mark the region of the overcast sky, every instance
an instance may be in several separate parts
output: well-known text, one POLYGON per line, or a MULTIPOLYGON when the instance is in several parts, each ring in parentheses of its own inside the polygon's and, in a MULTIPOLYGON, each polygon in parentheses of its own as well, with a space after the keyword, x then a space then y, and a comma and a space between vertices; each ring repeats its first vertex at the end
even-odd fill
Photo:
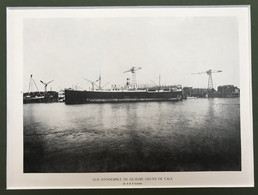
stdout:
POLYGON ((82 78, 96 80, 101 71, 103 85, 107 83, 120 85, 124 85, 127 77, 131 77, 131 73, 122 73, 126 70, 133 66, 142 67, 136 74, 138 84, 152 84, 151 80, 158 83, 159 73, 161 76, 161 84, 181 84, 184 86, 207 88, 208 82, 208 78, 207 74, 192 75, 192 73, 208 71, 210 69, 224 71, 220 73, 213 74, 213 81, 216 88, 220 85, 232 84, 239 87, 239 60, 238 23, 236 18, 232 17, 186 17, 152 18, 64 18, 43 19, 37 18, 24 20, 24 45, 24 92, 28 91, 30 74, 33 74, 34 79, 40 90, 44 90, 44 86, 38 81, 42 80, 46 82, 54 80, 47 89, 59 90, 77 85, 79 89, 88 89, 92 85, 82 78))

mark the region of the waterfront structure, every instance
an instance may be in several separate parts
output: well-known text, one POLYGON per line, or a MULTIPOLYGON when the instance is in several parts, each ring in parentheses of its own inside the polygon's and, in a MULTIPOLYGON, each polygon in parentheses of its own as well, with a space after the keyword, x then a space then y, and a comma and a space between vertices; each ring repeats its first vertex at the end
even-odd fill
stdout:
POLYGON ((217 98, 222 98, 235 97, 239 97, 240 93, 240 89, 237 87, 233 85, 222 85, 224 86, 219 86, 217 91, 214 89, 200 88, 187 87, 183 87, 183 95, 185 99, 188 97, 200 97, 217 98))
POLYGON ((219 86, 218 89, 218 93, 220 97, 238 97, 240 94, 240 89, 237 87, 233 85, 222 85, 224 86, 219 86))
POLYGON ((24 104, 29 103, 42 103, 57 102, 58 100, 58 93, 54 91, 47 91, 47 87, 53 80, 47 83, 40 81, 45 87, 45 92, 39 91, 37 86, 35 80, 34 80, 32 75, 30 75, 30 79, 28 92, 24 93, 23 94, 23 102, 24 104), (38 90, 36 91, 33 91, 33 87, 34 87, 38 90))
POLYGON ((199 88, 187 87, 183 87, 183 93, 185 98, 190 97, 208 97, 208 89, 206 88, 199 88))

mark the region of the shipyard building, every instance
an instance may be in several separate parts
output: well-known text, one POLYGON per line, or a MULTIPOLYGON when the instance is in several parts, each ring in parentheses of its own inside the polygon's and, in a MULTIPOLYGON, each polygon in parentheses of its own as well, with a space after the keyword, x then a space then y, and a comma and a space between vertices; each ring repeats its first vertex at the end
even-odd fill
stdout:
POLYGON ((220 86, 217 88, 217 92, 215 89, 208 90, 207 88, 199 88, 187 87, 183 87, 183 94, 185 98, 190 97, 198 97, 202 98, 207 97, 219 97, 223 98, 230 97, 239 97, 240 93, 240 89, 237 87, 233 85, 222 85, 224 86, 220 86))

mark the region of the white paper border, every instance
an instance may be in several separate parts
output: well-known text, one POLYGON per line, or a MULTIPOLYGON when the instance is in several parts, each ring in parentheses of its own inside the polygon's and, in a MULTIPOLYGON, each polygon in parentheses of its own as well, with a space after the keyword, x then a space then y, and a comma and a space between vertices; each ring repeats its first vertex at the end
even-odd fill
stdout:
POLYGON ((193 7, 97 7, 52 8, 7 8, 7 189, 37 189, 98 188, 155 188, 180 187, 184 188, 189 187, 254 187, 253 158, 253 143, 252 100, 251 69, 251 49, 250 26, 250 6, 206 6, 200 7, 197 6, 193 7), (52 174, 48 173, 32 174, 23 174, 23 93, 23 18, 58 18, 105 17, 171 17, 175 16, 179 17, 184 16, 233 16, 238 18, 239 24, 239 38, 240 86, 241 92, 240 99, 241 121, 242 171, 218 172, 161 172, 139 173, 70 173, 52 174), (144 177, 143 185, 122 185, 123 182, 93 182, 91 178, 133 178, 144 177), (151 181, 145 180, 147 178, 159 178, 160 176, 164 181, 151 181), (165 182, 164 178, 173 178, 165 182))

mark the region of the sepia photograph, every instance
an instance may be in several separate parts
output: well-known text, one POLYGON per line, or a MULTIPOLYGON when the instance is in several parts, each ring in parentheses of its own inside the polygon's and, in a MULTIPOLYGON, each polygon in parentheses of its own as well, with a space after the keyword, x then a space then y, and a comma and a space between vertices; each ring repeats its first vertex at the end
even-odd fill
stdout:
MULTIPOLYGON (((77 9, 72 10, 64 9, 64 16, 59 14, 60 10, 50 9, 42 10, 24 9, 25 15, 20 22, 22 32, 19 36, 21 53, 20 58, 22 71, 19 78, 19 101, 21 105, 21 129, 22 165, 21 172, 26 175, 33 173, 44 174, 74 173, 97 174, 136 174, 147 173, 154 174, 229 173, 242 173, 246 166, 244 148, 250 148, 245 144, 252 132, 250 118, 244 122, 250 125, 243 129, 243 113, 245 107, 248 115, 249 108, 242 103, 245 97, 250 106, 250 87, 248 81, 250 76, 248 60, 248 38, 242 36, 243 26, 241 16, 235 14, 235 10, 246 13, 247 7, 231 8, 227 13, 218 8, 129 8, 77 9), (248 78, 242 77, 244 68, 247 72, 248 78), (35 18, 25 13, 37 13, 35 18), (247 48, 243 50, 243 39, 247 48), (247 54, 243 61, 243 53, 247 54), (247 79, 247 84, 241 81, 247 79)), ((137 176, 132 179, 125 179, 121 185, 130 186, 145 186, 146 178, 137 176)), ((94 180, 114 181, 119 182, 121 178, 112 176, 94 180)), ((160 177, 160 180, 173 180, 172 177, 160 177)), ((150 177, 151 182, 159 178, 150 177)), ((248 33, 248 25, 244 32, 248 33)))
POLYGON ((206 17, 194 18, 181 17, 177 18, 133 18, 25 19, 23 32, 24 40, 24 91, 23 95, 24 109, 24 172, 80 172, 189 171, 241 171, 241 165, 239 80, 238 39, 238 26, 235 18, 210 18, 206 17))

